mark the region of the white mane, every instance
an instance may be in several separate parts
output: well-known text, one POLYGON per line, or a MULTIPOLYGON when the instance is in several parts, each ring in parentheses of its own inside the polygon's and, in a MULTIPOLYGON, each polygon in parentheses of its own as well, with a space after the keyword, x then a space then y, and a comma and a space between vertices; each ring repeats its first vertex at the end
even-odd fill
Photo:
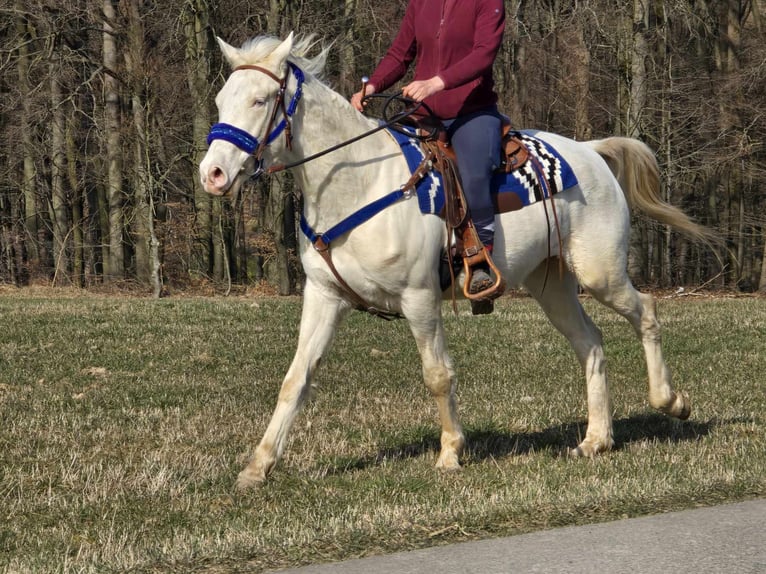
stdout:
MULTIPOLYGON (((314 47, 320 44, 313 33, 309 35, 296 37, 290 55, 289 60, 296 64, 304 71, 320 79, 324 71, 328 54, 331 46, 323 46, 318 54, 311 58, 306 56, 314 47)), ((263 60, 277 48, 282 41, 276 37, 263 35, 255 37, 247 41, 242 45, 239 55, 249 63, 254 64, 263 60)))

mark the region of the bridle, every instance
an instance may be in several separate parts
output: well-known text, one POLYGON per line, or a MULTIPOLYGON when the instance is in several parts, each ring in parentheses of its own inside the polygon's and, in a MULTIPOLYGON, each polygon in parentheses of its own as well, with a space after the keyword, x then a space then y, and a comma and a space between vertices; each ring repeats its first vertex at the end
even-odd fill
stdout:
POLYGON ((212 126, 207 138, 208 146, 215 140, 224 140, 253 156, 255 160, 255 171, 251 177, 257 177, 264 172, 262 157, 266 147, 284 132, 287 150, 292 150, 292 136, 291 119, 295 112, 302 95, 305 78, 303 71, 292 62, 288 62, 289 70, 282 79, 266 68, 254 65, 244 65, 236 67, 232 72, 244 70, 253 70, 264 74, 279 84, 279 90, 265 131, 266 136, 261 140, 242 129, 228 123, 217 123, 212 126), (286 88, 290 70, 297 80, 297 87, 289 104, 285 103, 286 88), (281 109, 283 118, 275 127, 277 115, 281 109))

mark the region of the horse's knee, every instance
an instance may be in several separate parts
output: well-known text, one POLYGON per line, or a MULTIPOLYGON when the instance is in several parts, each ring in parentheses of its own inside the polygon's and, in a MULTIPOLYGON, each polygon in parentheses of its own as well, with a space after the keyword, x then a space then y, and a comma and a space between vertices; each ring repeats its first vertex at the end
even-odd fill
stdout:
POLYGON ((640 324, 640 335, 645 342, 660 343, 661 339, 661 330, 659 322, 657 318, 656 309, 656 301, 652 295, 643 293, 639 293, 642 309, 640 324))
POLYGON ((454 374, 445 366, 437 366, 424 369, 424 381, 427 388, 433 396, 442 396, 451 394, 454 382, 454 374))
POLYGON ((656 302, 653 296, 649 293, 637 292, 645 313, 654 317, 656 314, 656 302))

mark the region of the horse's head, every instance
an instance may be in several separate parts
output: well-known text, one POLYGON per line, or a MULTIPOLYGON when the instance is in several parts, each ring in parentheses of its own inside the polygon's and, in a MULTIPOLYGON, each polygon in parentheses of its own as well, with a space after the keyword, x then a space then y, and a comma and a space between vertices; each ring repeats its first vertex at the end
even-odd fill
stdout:
POLYGON ((289 121, 297 100, 303 79, 301 71, 286 61, 293 46, 292 32, 284 42, 271 38, 259 38, 239 50, 218 39, 223 54, 233 70, 225 84, 216 97, 216 103, 219 115, 219 122, 213 126, 208 137, 209 148, 200 165, 201 182, 208 193, 219 196, 236 192, 242 180, 260 172, 264 160, 274 152, 270 147, 287 128, 285 138, 289 139, 289 121), (291 71, 298 81, 297 97, 293 95, 294 102, 285 102, 285 91, 291 71))

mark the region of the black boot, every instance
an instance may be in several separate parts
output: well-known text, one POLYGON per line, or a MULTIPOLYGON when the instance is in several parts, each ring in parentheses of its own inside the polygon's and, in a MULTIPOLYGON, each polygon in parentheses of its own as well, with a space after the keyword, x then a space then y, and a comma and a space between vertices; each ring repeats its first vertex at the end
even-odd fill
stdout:
MULTIPOLYGON (((480 263, 474 267, 469 287, 469 293, 478 293, 491 287, 494 283, 490 274, 489 265, 485 263, 480 263)), ((480 315, 492 313, 494 308, 494 299, 483 299, 481 300, 471 300, 471 309, 473 315, 480 315)))
POLYGON ((489 265, 486 263, 480 263, 473 268, 469 288, 469 293, 474 294, 479 293, 487 289, 493 285, 493 281, 490 274, 489 265))

